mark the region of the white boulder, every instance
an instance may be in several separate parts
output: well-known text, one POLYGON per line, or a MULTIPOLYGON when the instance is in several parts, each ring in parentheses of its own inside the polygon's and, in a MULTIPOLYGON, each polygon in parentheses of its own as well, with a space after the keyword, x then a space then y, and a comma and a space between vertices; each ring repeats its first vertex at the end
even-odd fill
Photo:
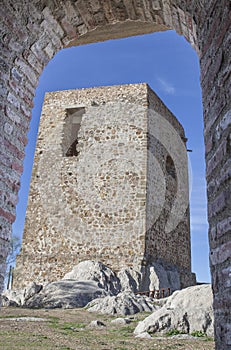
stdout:
POLYGON ((74 308, 83 307, 87 304, 92 300, 96 298, 103 297, 110 294, 101 288, 100 289, 97 282, 91 281, 60 280, 62 281, 49 283, 43 288, 41 292, 35 295, 27 301, 26 300, 25 306, 33 308, 74 308))
POLYGON ((117 315, 115 314, 122 315, 129 315, 134 314, 145 311, 147 312, 151 312, 156 309, 153 302, 150 298, 143 296, 139 296, 132 293, 126 292, 122 292, 115 296, 107 296, 103 298, 99 298, 94 300, 87 305, 87 310, 91 312, 95 312, 104 314, 117 315))
POLYGON ((138 334, 134 337, 137 338, 148 339, 152 339, 151 335, 147 332, 143 332, 143 333, 138 334))
POLYGON ((2 306, 22 306, 24 302, 24 290, 17 289, 15 290, 7 290, 2 293, 2 306))
POLYGON ((98 320, 94 320, 92 321, 91 321, 88 327, 92 328, 95 327, 105 327, 106 326, 102 321, 98 320))
POLYGON ((135 334, 139 334, 145 332, 153 333, 158 332, 166 332, 172 329, 176 329, 182 332, 190 334, 195 331, 201 331, 209 336, 213 336, 213 310, 212 306, 213 300, 211 286, 209 285, 200 285, 189 287, 180 291, 174 292, 172 296, 168 297, 166 302, 160 309, 155 311, 149 316, 138 324, 134 332, 135 334))
POLYGON ((23 306, 26 302, 28 300, 35 295, 41 291, 43 287, 41 284, 36 284, 35 282, 31 282, 27 287, 23 289, 9 290, 5 290, 2 295, 2 305, 5 306, 23 306))
POLYGON ((81 262, 77 265, 73 267, 72 271, 68 273, 64 276, 63 280, 68 280, 68 279, 80 281, 95 281, 98 285, 98 287, 103 289, 109 292, 113 295, 118 294, 121 288, 119 280, 114 272, 108 267, 101 262, 88 260, 81 262))
POLYGON ((119 325, 119 326, 128 324, 132 322, 131 319, 127 318, 122 318, 121 317, 111 320, 111 324, 118 325, 119 325))

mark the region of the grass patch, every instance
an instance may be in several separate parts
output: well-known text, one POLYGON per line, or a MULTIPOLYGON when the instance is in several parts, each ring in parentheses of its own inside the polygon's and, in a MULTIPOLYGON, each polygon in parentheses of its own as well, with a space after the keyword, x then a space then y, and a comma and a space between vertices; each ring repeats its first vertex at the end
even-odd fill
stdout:
POLYGON ((132 325, 128 325, 130 326, 125 326, 113 329, 110 329, 110 332, 115 333, 117 336, 128 337, 132 335, 134 330, 134 326, 132 325))
POLYGON ((49 321, 49 327, 64 335, 75 335, 79 334, 78 330, 84 329, 86 334, 86 332, 85 327, 86 329, 86 324, 82 323, 68 322, 64 322, 60 321, 60 319, 56 317, 52 317, 49 321))
POLYGON ((50 316, 48 317, 49 327, 53 328, 57 329, 55 328, 60 328, 59 321, 61 320, 57 317, 53 316, 50 316))
POLYGON ((170 329, 169 331, 164 334, 168 337, 181 334, 187 334, 185 332, 181 331, 180 331, 177 329, 170 329))
POLYGON ((83 328, 87 327, 86 326, 86 324, 82 323, 76 323, 68 322, 64 322, 61 326, 60 328, 63 330, 77 330, 83 328))
POLYGON ((20 349, 31 349, 35 350, 40 349, 46 350, 44 349, 49 349, 49 337, 46 335, 40 334, 36 334, 29 332, 11 330, 13 331, 1 332, 0 333, 0 348, 3 349, 7 349, 11 350, 15 349, 19 350, 20 349))
POLYGON ((203 338, 204 341, 209 341, 207 342, 211 341, 213 341, 215 340, 211 337, 209 337, 206 335, 207 334, 201 331, 193 331, 191 334, 192 336, 200 338, 203 338))
POLYGON ((48 339, 49 338, 45 335, 39 334, 41 335, 36 334, 32 334, 32 337, 36 338, 38 340, 48 339))
POLYGON ((213 342, 214 340, 214 338, 206 336, 207 337, 203 338, 203 341, 208 342, 213 342))
POLYGON ((206 337, 206 334, 204 332, 200 331, 193 331, 191 334, 192 336, 197 337, 206 337))
MULTIPOLYGON (((178 350, 185 349, 186 344, 190 344, 186 349, 209 350, 214 350, 214 344, 213 339, 205 337, 194 338, 190 338, 183 341, 158 334, 154 334, 152 340, 140 339, 135 338, 133 332, 136 325, 141 318, 145 317, 149 313, 144 313, 135 315, 132 323, 128 324, 120 325, 111 324, 111 320, 122 316, 118 315, 93 315, 82 310, 49 310, 45 313, 44 311, 26 311, 27 316, 22 315, 22 310, 15 309, 15 317, 34 317, 35 314, 38 317, 46 318, 47 322, 36 322, 36 324, 32 322, 18 322, 12 325, 12 311, 6 315, 9 321, 0 321, 1 325, 0 334, 0 349, 9 350, 72 350, 76 349, 83 350, 107 350, 111 349, 116 350, 138 350, 142 349, 151 350, 178 350), (96 318, 104 322, 107 327, 88 327, 91 321, 96 318), (158 336, 158 341, 154 338, 158 336)), ((182 333, 173 329, 167 334, 172 335, 182 333)))
POLYGON ((20 315, 21 314, 17 315, 4 315, 6 316, 1 315, 0 318, 1 319, 6 319, 19 318, 23 318, 28 317, 26 318, 31 317, 36 318, 40 318, 40 316, 29 316, 24 314, 20 315))

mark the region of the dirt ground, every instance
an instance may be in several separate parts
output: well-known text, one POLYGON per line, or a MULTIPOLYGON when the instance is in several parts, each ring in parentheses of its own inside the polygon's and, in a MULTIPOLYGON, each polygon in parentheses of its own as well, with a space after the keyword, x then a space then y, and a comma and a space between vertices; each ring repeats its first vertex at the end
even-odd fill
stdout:
POLYGON ((200 337, 193 339, 175 339, 165 336, 156 336, 152 335, 153 339, 142 339, 134 337, 133 331, 138 321, 147 317, 147 314, 140 314, 132 316, 132 321, 130 324, 117 326, 112 324, 111 320, 117 318, 112 316, 101 315, 89 312, 83 309, 56 309, 52 310, 42 309, 5 308, 0 308, 0 349, 7 350, 21 349, 28 350, 51 350, 55 349, 64 350, 144 350, 214 350, 214 342, 210 339, 206 337, 200 337), (89 323, 93 320, 99 320, 103 322, 105 326, 89 328, 89 323), (26 320, 25 317, 41 318, 44 320, 26 320))

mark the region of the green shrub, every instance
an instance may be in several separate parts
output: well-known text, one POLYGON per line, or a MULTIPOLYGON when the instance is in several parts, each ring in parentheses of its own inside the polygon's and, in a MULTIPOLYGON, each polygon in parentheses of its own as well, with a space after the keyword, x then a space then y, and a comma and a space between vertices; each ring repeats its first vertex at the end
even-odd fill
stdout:
POLYGON ((166 331, 166 336, 172 336, 180 334, 185 334, 185 332, 180 331, 177 329, 170 329, 167 333, 166 331))
POLYGON ((192 336, 197 337, 206 337, 206 334, 204 332, 200 331, 193 331, 191 334, 192 336))

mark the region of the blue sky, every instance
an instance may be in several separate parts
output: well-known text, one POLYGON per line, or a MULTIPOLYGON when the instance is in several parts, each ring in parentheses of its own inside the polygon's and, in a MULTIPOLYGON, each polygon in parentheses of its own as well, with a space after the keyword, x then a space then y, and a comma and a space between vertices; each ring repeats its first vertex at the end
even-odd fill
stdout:
POLYGON ((158 33, 82 46, 61 50, 50 62, 42 73, 34 101, 34 106, 28 144, 26 148, 26 157, 24 163, 24 172, 21 179, 21 187, 17 209, 17 218, 13 226, 13 234, 21 237, 23 229, 34 151, 41 109, 45 92, 51 91, 108 85, 146 82, 159 96, 166 105, 176 116, 184 127, 188 143, 188 148, 194 150, 189 155, 191 170, 191 182, 192 188, 190 197, 191 219, 192 265, 192 271, 196 272, 198 281, 210 282, 210 276, 208 258, 208 237, 207 213, 204 154, 203 127, 202 102, 199 73, 199 61, 196 53, 185 39, 172 31, 158 33))

